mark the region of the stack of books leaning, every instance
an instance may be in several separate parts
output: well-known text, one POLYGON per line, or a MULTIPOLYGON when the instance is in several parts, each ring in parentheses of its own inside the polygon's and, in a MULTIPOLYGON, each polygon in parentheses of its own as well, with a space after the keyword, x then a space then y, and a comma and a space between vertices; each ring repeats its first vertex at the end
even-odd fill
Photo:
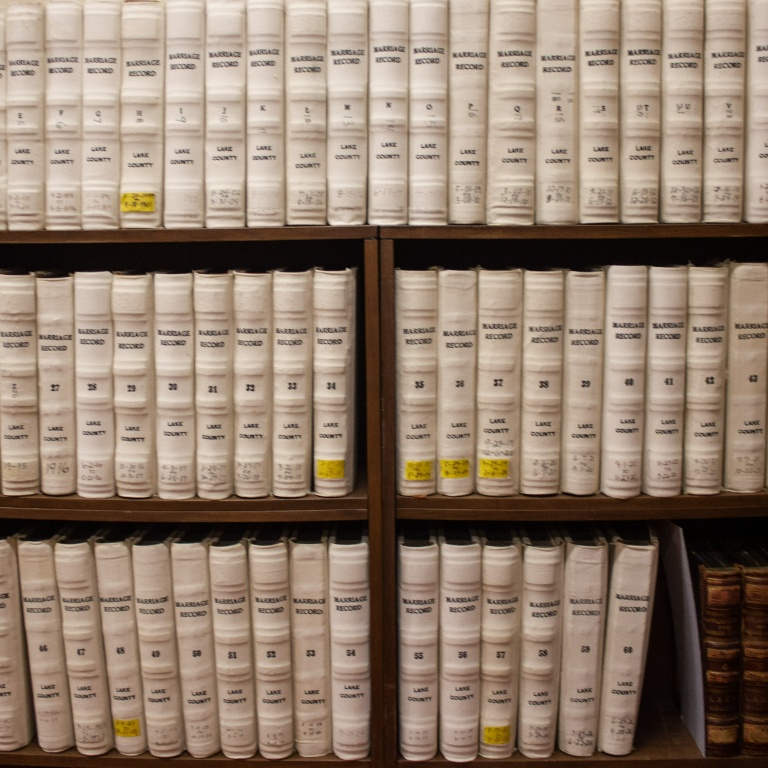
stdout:
POLYGON ((557 749, 572 756, 590 756, 597 750, 610 755, 627 755, 632 751, 636 733, 654 599, 659 545, 653 531, 643 526, 623 526, 610 531, 577 524, 560 529, 535 526, 517 529, 507 524, 478 525, 451 524, 435 529, 411 522, 404 527, 398 540, 399 578, 399 743, 402 756, 412 760, 429 760, 439 751, 447 761, 466 762, 476 757, 509 758, 517 748, 526 757, 547 758, 557 749))
POLYGON ((768 76, 768 4, 763 0, 130 0, 52 0, 41 2, 11 0, 0 14, 0 60, 9 72, 0 90, 0 223, 12 230, 340 225, 529 224, 768 221, 768 76))
POLYGON ((212 271, 144 273, 78 272, 73 274, 0 272, 0 432, 2 436, 2 494, 15 496, 38 493, 57 495, 76 493, 88 498, 159 496, 168 499, 282 496, 292 498, 312 493, 340 497, 353 491, 355 476, 356 342, 356 269, 317 269, 294 271, 212 271))
POLYGON ((333 753, 341 759, 363 760, 370 752, 370 619, 368 538, 363 524, 346 523, 328 529, 307 523, 289 532, 278 524, 264 524, 252 530, 185 528, 173 531, 161 525, 135 530, 43 526, 13 531, 5 524, 0 541, 0 612, 5 635, 0 711, 7 726, 0 737, 0 750, 18 749, 34 739, 45 752, 60 752, 75 747, 82 755, 101 755, 114 749, 121 754, 172 757, 185 751, 198 759, 220 753, 229 758, 285 758, 295 753, 307 759, 333 753))
POLYGON ((568 494, 626 498, 638 495, 719 494, 722 490, 754 494, 766 486, 766 421, 768 366, 768 263, 733 262, 714 266, 652 266, 620 264, 590 271, 515 269, 398 269, 395 273, 395 344, 397 411, 397 492, 406 496, 482 494, 486 496, 568 494))

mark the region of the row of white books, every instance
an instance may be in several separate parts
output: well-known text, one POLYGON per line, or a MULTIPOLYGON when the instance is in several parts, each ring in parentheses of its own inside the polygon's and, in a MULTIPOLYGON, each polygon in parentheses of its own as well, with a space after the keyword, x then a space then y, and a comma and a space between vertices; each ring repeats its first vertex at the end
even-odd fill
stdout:
POLYGON ((397 485, 400 494, 416 496, 438 493, 448 495, 575 494, 619 497, 761 491, 766 485, 766 412, 768 393, 768 263, 733 263, 712 266, 657 266, 615 265, 593 271, 456 269, 396 270, 396 307, 397 485))
POLYGON ((367 537, 362 523, 336 525, 330 534, 320 526, 302 525, 288 536, 279 524, 266 524, 248 533, 228 529, 202 532, 194 527, 171 532, 161 526, 127 533, 121 527, 96 531, 63 528, 4 531, 0 543, 0 578, 4 657, 0 675, 1 750, 19 749, 36 737, 40 749, 54 753, 75 747, 82 755, 101 755, 113 749, 124 755, 150 754, 168 758, 185 752, 196 758, 222 753, 230 758, 305 756, 334 754, 343 759, 364 759, 370 751, 369 570, 367 537))
POLYGON ((0 414, 2 494, 77 494, 87 498, 159 496, 168 499, 275 496, 298 497, 313 492, 327 497, 350 494, 355 480, 356 336, 356 268, 329 270, 317 269, 293 271, 212 271, 140 273, 83 272, 67 273, 0 273, 0 414))
POLYGON ((577 524, 562 532, 541 527, 517 531, 505 523, 474 530, 462 523, 434 530, 411 523, 399 536, 399 745, 405 759, 428 760, 439 751, 447 761, 468 762, 476 757, 509 758, 517 748, 525 757, 546 758, 557 748, 568 755, 589 756, 597 750, 614 756, 630 754, 635 739, 653 608, 659 545, 652 529, 628 526, 603 536, 599 530, 577 524))
POLYGON ((0 15, 0 62, 7 61, 7 77, 0 80, 0 222, 10 229, 186 228, 337 224, 523 224, 768 221, 768 0, 208 0, 49 0, 42 2, 12 0, 0 15))

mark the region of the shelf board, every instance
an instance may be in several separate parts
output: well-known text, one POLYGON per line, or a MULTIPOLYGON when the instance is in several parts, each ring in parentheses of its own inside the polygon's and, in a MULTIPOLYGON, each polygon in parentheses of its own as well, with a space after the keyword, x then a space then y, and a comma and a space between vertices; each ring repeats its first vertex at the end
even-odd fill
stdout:
POLYGON ((0 244, 48 244, 52 245, 102 243, 159 243, 208 242, 270 241, 358 240, 377 237, 378 227, 370 225, 356 226, 311 226, 265 227, 223 229, 213 228, 181 229, 133 229, 61 231, 57 230, 7 231, 0 232, 0 244))
POLYGON ((739 223, 735 224, 650 224, 630 225, 626 224, 498 226, 471 225, 379 227, 380 239, 409 240, 496 240, 503 239, 526 240, 568 240, 697 238, 768 237, 768 225, 739 223))
POLYGON ((397 517, 401 519, 464 519, 468 518, 494 520, 612 520, 634 519, 641 520, 713 518, 763 516, 768 510, 768 491, 754 494, 723 493, 709 496, 683 495, 668 497, 654 497, 642 495, 626 499, 617 499, 600 495, 579 497, 561 494, 550 496, 523 496, 491 497, 475 494, 457 497, 434 495, 426 497, 414 497, 398 496, 395 502, 397 517))

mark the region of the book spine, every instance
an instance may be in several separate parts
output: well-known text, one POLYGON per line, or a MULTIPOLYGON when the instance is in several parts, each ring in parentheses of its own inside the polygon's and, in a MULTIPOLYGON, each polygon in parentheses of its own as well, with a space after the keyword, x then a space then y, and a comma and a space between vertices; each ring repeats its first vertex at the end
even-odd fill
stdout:
POLYGON ((246 167, 246 226, 282 226, 285 222, 285 193, 286 175, 285 139, 283 117, 285 105, 285 39, 284 0, 249 0, 246 4, 246 35, 248 62, 246 81, 247 114, 246 137, 247 154, 246 167))
POLYGON ((123 66, 121 35, 122 2, 118 0, 86 0, 83 7, 82 136, 82 166, 81 189, 83 229, 116 229, 119 225, 120 138, 120 86, 123 66))
POLYGON ((234 302, 235 344, 233 360, 234 370, 234 411, 236 430, 234 449, 234 489, 237 496, 253 498, 270 494, 272 477, 271 458, 272 428, 271 385, 273 335, 272 274, 239 271, 234 273, 234 302))
POLYGON ((519 490, 521 377, 522 347, 522 298, 523 276, 521 270, 480 270, 478 274, 477 367, 476 489, 479 494, 495 496, 516 494, 519 490))
POLYGON ((579 8, 579 54, 577 58, 579 90, 578 122, 579 126, 579 206, 581 223, 613 223, 619 220, 620 109, 619 100, 620 37, 619 30, 619 0, 581 0, 579 8))
POLYGON ((536 36, 536 8, 534 0, 490 0, 490 11, 488 69, 487 178, 485 222, 494 225, 515 225, 532 224, 534 219, 535 187, 534 179, 535 161, 535 118, 536 84, 535 48, 536 36))
POLYGON ((625 223, 654 223, 659 221, 659 201, 661 134, 661 73, 663 65, 662 52, 662 0, 626 0, 620 4, 621 59, 620 64, 620 128, 621 132, 620 179, 620 220, 625 223))
POLYGON ((371 0, 369 7, 369 37, 368 134, 368 223, 378 225, 403 225, 407 223, 408 151, 408 84, 409 0, 371 0))
POLYGON ((542 272, 527 271, 524 275, 522 362, 522 406, 520 448, 520 491, 527 494, 548 494, 558 492, 560 481, 560 465, 562 366, 564 303, 564 273, 560 270, 542 272))
POLYGON ((75 362, 74 325, 74 279, 72 275, 54 276, 39 273, 36 280, 37 334, 37 354, 40 445, 41 492, 51 495, 66 495, 76 491, 76 436, 74 368, 75 362))
POLYGON ((232 364, 234 343, 233 306, 233 276, 230 272, 208 273, 199 271, 194 273, 193 292, 195 323, 195 382, 197 493, 201 498, 220 499, 230 496, 234 490, 233 471, 233 368, 232 364))
POLYGON ((205 89, 205 227, 244 227, 246 220, 246 58, 246 12, 244 0, 206 0, 205 89))
POLYGON ((193 306, 193 275, 189 273, 159 273, 154 274, 154 312, 155 410, 157 469, 157 492, 161 499, 184 499, 194 497, 196 488, 195 448, 196 442, 195 407, 195 330, 193 306))
POLYGON ((602 387, 603 367, 605 283, 604 272, 597 270, 592 272, 566 271, 564 288, 565 304, 563 354, 563 380, 561 470, 560 492, 578 495, 589 495, 597 492, 599 485, 600 465, 602 387))
POLYGON ((764 137, 768 127, 768 58, 765 53, 768 48, 768 4, 763 0, 747 0, 747 49, 745 92, 745 137, 744 220, 751 223, 768 223, 768 154, 766 150, 764 137))
POLYGON ((356 388, 355 384, 356 312, 356 271, 352 269, 335 271, 316 269, 313 274, 313 424, 313 491, 321 496, 339 496, 352 493, 355 479, 355 434, 356 388))
POLYGON ((40 478, 38 395, 38 379, 36 346, 36 301, 35 278, 33 273, 19 274, 1 273, 0 278, 0 336, 2 340, 0 347, 0 433, 2 437, 2 493, 9 496, 31 495, 40 491, 40 478))
POLYGON ((45 87, 45 228, 53 230, 81 229, 82 221, 81 190, 82 160, 82 94, 83 12, 80 0, 56 0, 46 3, 45 36, 46 72, 45 87))
POLYGON ((273 359, 273 392, 272 493, 282 497, 299 497, 310 493, 312 477, 311 454, 313 380, 312 369, 313 328, 312 323, 312 271, 302 271, 297 273, 277 272, 273 275, 273 310, 274 314, 273 359))
POLYGON ((153 305, 152 276, 148 274, 125 274, 115 273, 111 292, 114 329, 113 384, 115 417, 115 473, 117 494, 124 497, 147 498, 155 493, 154 365, 152 336, 153 326, 153 305))
POLYGON ((120 228, 158 228, 163 220, 163 175, 165 6, 156 0, 137 0, 123 3, 122 23, 123 65, 120 95, 121 139, 120 187, 120 228))
POLYGON ((660 220, 666 223, 698 223, 701 218, 702 189, 704 36, 704 0, 662 0, 663 26, 662 47, 665 52, 661 77, 662 116, 661 129, 664 139, 661 149, 661 161, 660 220))
POLYGON ((368 138, 367 92, 368 84, 368 0, 327 0, 327 186, 327 221, 333 225, 360 225, 366 222, 368 138))
POLYGON ((443 270, 437 272, 438 296, 437 365, 437 457, 438 463, 437 492, 452 496, 469 494, 474 491, 476 468, 475 450, 476 444, 476 378, 474 374, 477 363, 477 270, 443 270))
POLYGON ((448 178, 448 53, 449 36, 448 0, 410 0, 409 79, 409 109, 408 224, 433 225, 446 224, 448 220, 447 186, 448 178))
POLYGON ((0 81, 0 231, 6 230, 8 226, 7 215, 7 206, 8 160, 7 127, 6 123, 7 117, 7 81, 8 63, 6 39, 6 10, 4 6, 0 12, 0 72, 4 73, 0 81))
POLYGON ((204 111, 205 89, 205 0, 166 0, 165 53, 164 65, 165 79, 164 126, 163 225, 169 229, 202 227, 204 219, 204 136, 205 130, 204 111))

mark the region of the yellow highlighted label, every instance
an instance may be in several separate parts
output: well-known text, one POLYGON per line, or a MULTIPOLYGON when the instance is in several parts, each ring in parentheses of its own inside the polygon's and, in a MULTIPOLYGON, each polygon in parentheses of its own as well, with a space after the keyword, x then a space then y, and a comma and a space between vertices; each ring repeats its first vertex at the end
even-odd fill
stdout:
POLYGON ((470 463, 469 459, 456 459, 448 460, 444 459, 440 461, 440 470, 442 479, 464 479, 469 477, 470 471, 470 463))
POLYGON ((345 475, 345 461, 343 460, 318 460, 316 467, 316 476, 320 479, 344 479, 345 475))
POLYGON ((427 481, 432 480, 432 462, 428 460, 423 460, 419 461, 407 461, 405 464, 404 475, 404 479, 408 481, 427 481))
POLYGON ((121 213, 153 213, 156 209, 156 197, 154 193, 125 193, 121 195, 120 207, 121 213))
POLYGON ((506 745, 510 743, 511 727, 509 726, 488 726, 483 729, 483 743, 490 745, 506 745))
POLYGON ((140 723, 139 719, 114 719, 113 722, 115 736, 122 737, 137 737, 141 735, 140 723))
POLYGON ((505 459, 480 459, 478 469, 478 477, 485 479, 491 479, 496 478, 505 479, 509 477, 509 461, 505 459))

